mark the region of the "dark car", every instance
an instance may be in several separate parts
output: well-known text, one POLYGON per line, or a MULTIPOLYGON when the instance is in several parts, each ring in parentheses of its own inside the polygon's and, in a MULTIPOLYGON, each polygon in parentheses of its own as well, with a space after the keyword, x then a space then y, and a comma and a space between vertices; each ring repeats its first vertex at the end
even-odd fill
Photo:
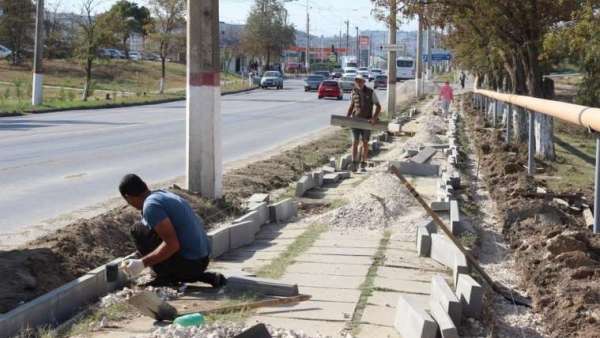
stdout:
POLYGON ((324 80, 319 87, 318 92, 318 98, 321 99, 325 97, 333 97, 339 99, 337 100, 342 100, 343 98, 343 94, 339 85, 337 81, 333 80, 324 80))
POLYGON ((304 86, 305 91, 316 90, 318 90, 319 86, 325 79, 322 75, 310 75, 306 78, 304 86))
POLYGON ((321 75, 326 79, 330 78, 331 75, 329 71, 315 71, 314 74, 317 75, 321 75))
POLYGON ((385 75, 376 75, 374 81, 374 86, 373 84, 374 89, 382 88, 383 89, 387 88, 387 76, 385 75))

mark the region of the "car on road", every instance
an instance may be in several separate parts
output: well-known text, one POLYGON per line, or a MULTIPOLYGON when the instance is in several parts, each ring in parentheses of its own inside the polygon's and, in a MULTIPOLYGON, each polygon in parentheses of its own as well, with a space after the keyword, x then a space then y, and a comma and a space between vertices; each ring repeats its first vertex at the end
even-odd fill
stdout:
POLYGON ((339 83, 340 87, 343 92, 350 92, 354 88, 355 76, 356 75, 346 75, 341 78, 340 77, 339 83))
POLYGON ((282 74, 278 71, 268 71, 263 74, 263 75, 260 81, 260 87, 264 89, 265 88, 274 87, 277 89, 283 89, 283 78, 282 74))
POLYGON ((314 74, 317 75, 322 75, 325 79, 329 79, 331 75, 329 71, 315 71, 314 74))
POLYGON ((375 75, 373 87, 375 89, 383 89, 387 88, 387 76, 385 75, 377 75, 376 77, 375 75))
POLYGON ((318 89, 320 85, 325 79, 322 75, 313 74, 308 76, 305 81, 304 88, 307 92, 311 90, 318 90, 318 89))
POLYGON ((334 69, 331 75, 332 78, 337 79, 341 78, 343 74, 343 70, 341 68, 337 68, 335 69, 334 69))
POLYGON ((327 97, 333 97, 339 99, 337 100, 342 100, 343 98, 343 93, 339 85, 338 81, 332 80, 324 80, 320 85, 318 89, 318 98, 321 99, 327 97))
POLYGON ((357 74, 360 75, 361 75, 367 79, 369 78, 369 69, 366 67, 360 67, 359 69, 358 67, 357 74))
POLYGON ((341 76, 355 76, 357 75, 357 71, 354 69, 349 69, 341 76))
POLYGON ((372 68, 369 74, 369 78, 371 81, 375 79, 377 75, 383 75, 383 71, 382 70, 377 68, 372 68))
POLYGON ((143 60, 143 54, 141 52, 137 51, 130 51, 129 54, 129 59, 136 61, 140 61, 143 60))
POLYGON ((6 47, 0 45, 0 59, 8 58, 11 54, 12 56, 12 51, 6 47))

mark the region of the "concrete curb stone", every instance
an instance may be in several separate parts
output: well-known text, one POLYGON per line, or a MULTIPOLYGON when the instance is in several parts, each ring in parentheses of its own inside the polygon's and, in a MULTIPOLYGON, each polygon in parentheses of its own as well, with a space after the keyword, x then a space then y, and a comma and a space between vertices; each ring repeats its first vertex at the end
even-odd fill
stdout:
POLYGON ((457 338, 459 337, 457 329, 455 324, 450 317, 444 310, 440 304, 432 299, 431 299, 429 304, 430 310, 431 315, 438 325, 441 338, 457 338))
POLYGON ((399 295, 396 307, 394 326, 397 332, 404 338, 435 338, 437 334, 438 326, 431 316, 417 304, 410 300, 404 295, 399 295))
POLYGON ((431 300, 441 305, 444 310, 450 317, 454 323, 459 323, 460 325, 462 314, 462 305, 452 290, 441 275, 437 275, 432 277, 431 286, 431 300))

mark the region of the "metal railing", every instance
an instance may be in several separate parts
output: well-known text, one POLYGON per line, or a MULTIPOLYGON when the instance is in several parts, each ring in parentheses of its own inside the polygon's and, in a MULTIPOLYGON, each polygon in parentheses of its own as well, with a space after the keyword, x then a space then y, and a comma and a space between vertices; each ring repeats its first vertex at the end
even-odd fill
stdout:
POLYGON ((507 108, 505 127, 505 141, 510 144, 511 140, 512 116, 513 106, 517 106, 525 110, 528 114, 529 121, 528 126, 528 162, 527 169, 529 175, 533 175, 535 171, 535 139, 534 126, 535 114, 542 114, 556 118, 571 124, 577 125, 588 129, 596 138, 596 155, 595 160, 593 229, 593 233, 600 233, 600 112, 600 108, 596 108, 557 101, 504 93, 481 89, 475 87, 473 91, 473 105, 487 114, 491 110, 493 122, 491 126, 496 127, 498 112, 507 108))

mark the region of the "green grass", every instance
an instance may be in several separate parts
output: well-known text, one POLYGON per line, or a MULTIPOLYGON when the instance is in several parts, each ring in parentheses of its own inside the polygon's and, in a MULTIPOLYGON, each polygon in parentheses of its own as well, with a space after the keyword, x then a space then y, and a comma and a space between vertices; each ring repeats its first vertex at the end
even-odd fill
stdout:
POLYGON ((385 254, 391 235, 391 231, 386 230, 381 239, 372 264, 369 269, 365 279, 359 288, 361 293, 350 324, 350 328, 354 336, 358 335, 360 330, 359 325, 361 321, 364 310, 368 302, 368 299, 375 290, 374 281, 377 275, 378 267, 382 265, 385 258, 385 254))
POLYGON ((549 163, 549 173, 561 179, 551 179, 546 181, 549 188, 554 191, 561 192, 592 189, 594 180, 594 165, 589 161, 595 159, 595 140, 593 135, 589 134, 576 134, 559 131, 555 133, 556 138, 555 143, 556 161, 549 163))
POLYGON ((310 248, 319 237, 323 233, 329 228, 327 226, 320 224, 312 224, 286 248, 286 250, 280 254, 268 264, 260 268, 255 274, 259 277, 277 279, 281 278, 285 272, 288 266, 294 263, 295 259, 301 254, 310 248))
MULTIPOLYGON (((228 322, 226 323, 241 323, 245 321, 253 312, 253 310, 245 309, 244 310, 227 313, 215 314, 209 314, 205 316, 205 319, 207 324, 228 322)), ((254 302, 259 300, 259 296, 253 293, 246 292, 238 295, 233 295, 229 297, 221 304, 218 306, 231 306, 238 305, 243 303, 254 302)))

